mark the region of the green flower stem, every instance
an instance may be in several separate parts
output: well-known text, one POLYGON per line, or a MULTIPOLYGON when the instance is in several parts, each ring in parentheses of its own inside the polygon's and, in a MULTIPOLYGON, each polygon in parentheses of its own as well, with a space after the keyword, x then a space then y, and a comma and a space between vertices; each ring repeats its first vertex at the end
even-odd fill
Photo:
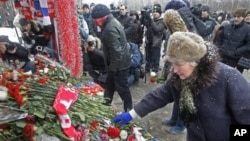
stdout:
POLYGON ((63 132, 58 132, 58 130, 48 129, 49 128, 44 128, 44 129, 47 133, 52 135, 56 135, 63 139, 68 140, 69 140, 69 138, 65 136, 63 132))

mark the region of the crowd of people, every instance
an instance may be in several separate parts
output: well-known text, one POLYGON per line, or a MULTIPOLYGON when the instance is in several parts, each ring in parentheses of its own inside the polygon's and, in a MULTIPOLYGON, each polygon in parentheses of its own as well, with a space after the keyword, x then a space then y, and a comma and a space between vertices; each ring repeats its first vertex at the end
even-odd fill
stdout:
MULTIPOLYGON (((170 119, 163 119, 162 124, 168 126, 172 126, 167 131, 171 133, 182 133, 187 129, 187 141, 228 141, 230 136, 229 133, 230 125, 234 124, 245 125, 250 124, 250 107, 248 103, 250 99, 250 86, 246 80, 242 75, 243 71, 250 69, 250 12, 245 8, 238 8, 231 12, 218 12, 213 14, 209 5, 205 4, 190 5, 189 0, 169 0, 165 6, 156 3, 152 6, 151 11, 147 10, 140 13, 138 9, 131 9, 123 4, 118 6, 119 11, 119 15, 114 15, 109 7, 103 4, 84 4, 78 9, 77 14, 79 25, 79 35, 83 53, 84 68, 84 73, 88 73, 93 79, 93 81, 99 84, 104 88, 104 105, 111 106, 116 90, 123 102, 123 113, 114 117, 113 122, 118 123, 122 125, 126 124, 138 116, 143 117, 150 113, 171 103, 173 103, 172 115, 170 119), (130 86, 139 81, 144 72, 141 68, 145 60, 145 72, 159 74, 161 70, 160 65, 160 61, 164 60, 164 76, 165 82, 157 88, 147 93, 139 102, 134 105, 130 89, 130 86), (142 56, 141 50, 145 51, 142 56), (161 52, 164 45, 163 53, 161 52)), ((20 28, 25 47, 18 43, 14 43, 9 40, 7 36, 0 36, 0 50, 2 61, 11 64, 15 67, 22 68, 26 71, 36 72, 35 65, 29 58, 30 54, 44 53, 53 58, 58 59, 58 55, 54 47, 52 38, 54 30, 52 26, 43 26, 38 22, 20 17, 14 25, 20 28)))

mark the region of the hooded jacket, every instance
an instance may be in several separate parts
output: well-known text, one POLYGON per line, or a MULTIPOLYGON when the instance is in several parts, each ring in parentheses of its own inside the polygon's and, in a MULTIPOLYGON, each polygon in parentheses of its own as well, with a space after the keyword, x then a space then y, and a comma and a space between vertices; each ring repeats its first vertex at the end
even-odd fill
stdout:
MULTIPOLYGON (((218 54, 214 47, 208 47, 208 52, 200 61, 200 62, 196 68, 196 72, 194 77, 187 85, 194 95, 192 104, 196 106, 197 110, 196 114, 190 118, 183 118, 187 126, 187 141, 229 141, 230 134, 230 125, 234 124, 239 125, 243 124, 248 125, 250 124, 250 107, 249 103, 250 99, 250 86, 246 80, 237 70, 219 62, 218 61, 218 54)), ((142 118, 151 112, 163 107, 170 103, 175 102, 180 105, 181 90, 182 90, 180 85, 182 80, 177 75, 172 72, 171 71, 169 77, 165 83, 155 90, 150 92, 138 103, 134 107, 135 112, 142 118)))

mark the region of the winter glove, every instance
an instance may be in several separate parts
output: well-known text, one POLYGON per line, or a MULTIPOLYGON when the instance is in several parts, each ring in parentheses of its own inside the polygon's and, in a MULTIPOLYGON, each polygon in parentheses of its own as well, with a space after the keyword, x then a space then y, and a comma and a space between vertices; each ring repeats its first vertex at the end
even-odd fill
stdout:
POLYGON ((127 112, 125 113, 121 113, 123 114, 118 115, 115 117, 114 117, 112 121, 115 123, 119 123, 120 126, 122 126, 126 124, 132 120, 132 116, 127 112))

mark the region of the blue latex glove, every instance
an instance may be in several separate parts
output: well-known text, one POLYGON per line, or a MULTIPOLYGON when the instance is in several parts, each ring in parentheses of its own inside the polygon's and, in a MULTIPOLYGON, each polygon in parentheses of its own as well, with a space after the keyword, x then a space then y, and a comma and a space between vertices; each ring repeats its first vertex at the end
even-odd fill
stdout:
POLYGON ((121 127, 122 126, 126 124, 132 120, 132 116, 127 112, 125 113, 121 113, 123 114, 118 115, 115 117, 114 117, 112 121, 115 123, 119 123, 121 127))

